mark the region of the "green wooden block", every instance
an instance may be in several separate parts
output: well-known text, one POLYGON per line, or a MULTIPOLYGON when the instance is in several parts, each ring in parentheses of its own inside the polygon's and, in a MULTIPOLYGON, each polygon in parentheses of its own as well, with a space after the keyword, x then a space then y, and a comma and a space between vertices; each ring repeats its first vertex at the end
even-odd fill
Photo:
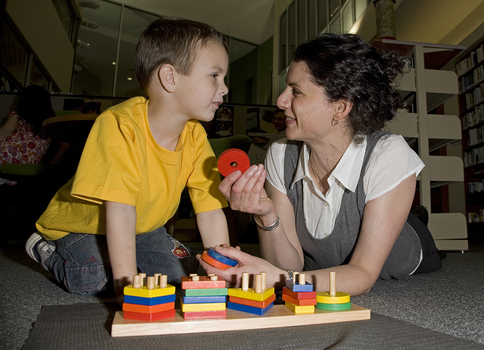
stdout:
POLYGON ((211 289, 186 289, 185 292, 185 296, 223 296, 228 294, 228 288, 213 288, 211 289))

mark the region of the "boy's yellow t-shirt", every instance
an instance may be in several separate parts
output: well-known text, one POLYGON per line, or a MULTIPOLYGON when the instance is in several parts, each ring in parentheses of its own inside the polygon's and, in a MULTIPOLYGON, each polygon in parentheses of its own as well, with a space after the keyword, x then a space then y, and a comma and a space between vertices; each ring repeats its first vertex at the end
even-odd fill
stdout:
POLYGON ((36 224, 38 230, 48 240, 56 240, 70 233, 105 234, 105 210, 104 201, 117 202, 135 206, 137 215, 136 234, 140 234, 150 232, 163 226, 175 213, 178 208, 182 191, 187 185, 195 213, 213 210, 227 206, 227 202, 218 189, 220 178, 217 168, 217 160, 208 141, 206 132, 198 121, 188 121, 181 135, 175 151, 166 150, 158 145, 151 134, 147 114, 148 101, 142 97, 135 97, 107 110, 96 119, 85 145, 75 176, 58 191, 36 224))

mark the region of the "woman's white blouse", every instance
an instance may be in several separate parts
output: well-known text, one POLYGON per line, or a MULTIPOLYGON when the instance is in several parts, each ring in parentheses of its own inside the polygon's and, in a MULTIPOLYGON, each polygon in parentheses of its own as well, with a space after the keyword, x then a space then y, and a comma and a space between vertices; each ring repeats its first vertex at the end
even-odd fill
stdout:
MULTIPOLYGON (((305 144, 303 145, 292 187, 296 181, 303 180, 304 212, 308 229, 315 238, 324 238, 332 232, 340 207, 345 188, 354 192, 358 183, 360 175, 367 142, 366 139, 359 144, 351 143, 328 179, 329 189, 325 196, 314 184, 308 168, 308 162, 311 149, 305 144)), ((418 175, 425 165, 418 156, 408 145, 402 136, 392 134, 378 141, 366 167, 363 178, 366 203, 392 190, 404 180, 413 174, 418 175)), ((267 170, 267 181, 278 190, 286 194, 284 183, 284 161, 287 138, 274 142, 268 150, 265 161, 265 166, 267 170)))

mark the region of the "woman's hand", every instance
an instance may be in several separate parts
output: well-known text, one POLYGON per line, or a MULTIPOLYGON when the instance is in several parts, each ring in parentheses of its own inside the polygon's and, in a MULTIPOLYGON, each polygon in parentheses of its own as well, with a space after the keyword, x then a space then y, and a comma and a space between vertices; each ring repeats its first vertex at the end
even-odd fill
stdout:
POLYGON ((266 215, 274 211, 274 205, 264 189, 264 184, 266 175, 266 171, 261 163, 258 165, 253 165, 246 171, 243 174, 238 170, 230 174, 223 180, 219 186, 219 189, 229 202, 232 209, 261 216, 266 215))
POLYGON ((197 255, 197 258, 207 274, 212 273, 226 280, 232 288, 241 287, 242 273, 247 272, 252 280, 249 284, 249 286, 253 286, 253 280, 254 276, 262 272, 266 273, 267 288, 276 287, 276 289, 280 289, 284 285, 287 278, 286 272, 274 266, 267 261, 249 254, 242 252, 239 247, 234 248, 227 245, 213 247, 217 252, 225 256, 238 261, 238 265, 222 270, 214 267, 202 260, 200 255, 197 255))

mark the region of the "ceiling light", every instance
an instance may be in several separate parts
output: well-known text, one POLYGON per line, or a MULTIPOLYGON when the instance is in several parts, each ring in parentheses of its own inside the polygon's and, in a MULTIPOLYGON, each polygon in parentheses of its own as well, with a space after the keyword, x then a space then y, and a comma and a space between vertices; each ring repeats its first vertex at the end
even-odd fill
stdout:
POLYGON ((79 39, 77 39, 77 46, 84 49, 88 49, 90 48, 90 44, 82 41, 79 39))

